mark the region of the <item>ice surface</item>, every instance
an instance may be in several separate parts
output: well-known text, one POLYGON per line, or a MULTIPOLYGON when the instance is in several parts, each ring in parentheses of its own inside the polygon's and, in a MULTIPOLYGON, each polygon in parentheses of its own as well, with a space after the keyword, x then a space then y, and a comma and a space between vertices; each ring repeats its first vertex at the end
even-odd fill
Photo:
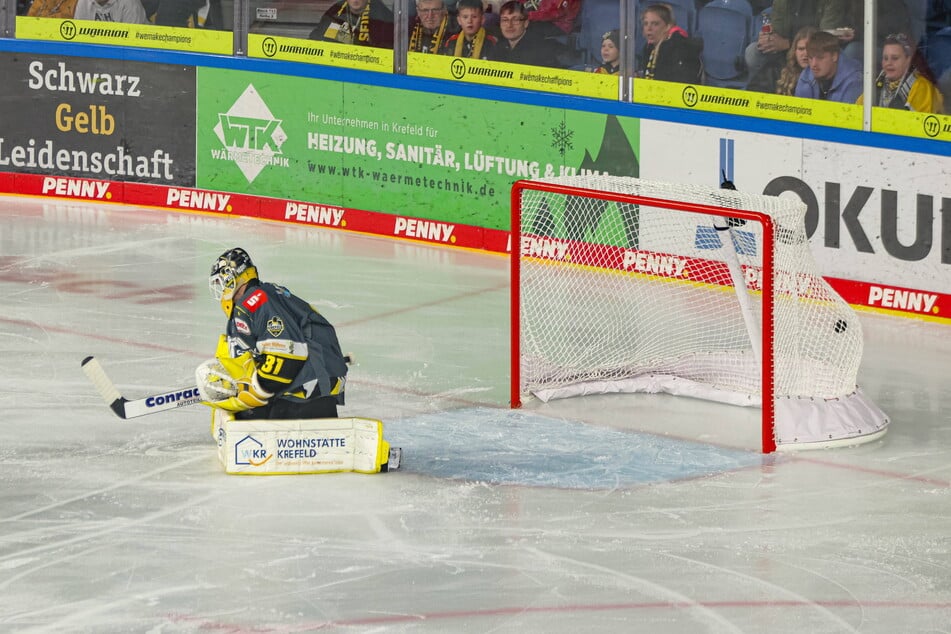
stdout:
POLYGON ((608 395, 507 409, 507 268, 502 257, 317 229, 10 197, 0 199, 0 342, 7 378, 0 399, 0 631, 19 632, 757 632, 951 632, 951 335, 947 326, 862 314, 868 344, 859 382, 894 421, 883 440, 855 449, 760 456, 756 411, 666 396, 608 395), (215 256, 232 245, 248 249, 265 279, 286 284, 333 320, 346 350, 356 353, 344 414, 383 419, 388 439, 403 448, 404 467, 396 473, 254 478, 225 475, 217 461, 206 409, 198 406, 124 422, 111 414, 80 370, 80 360, 94 353, 129 398, 189 383, 196 365, 211 355, 224 318, 207 292, 207 273, 215 256))
POLYGON ((520 410, 501 410, 482 407, 447 411, 396 420, 387 427, 389 440, 395 446, 404 445, 412 450, 413 460, 404 465, 404 471, 445 478, 491 483, 571 489, 613 489, 635 485, 700 477, 761 464, 761 453, 737 450, 656 435, 608 429, 520 410))

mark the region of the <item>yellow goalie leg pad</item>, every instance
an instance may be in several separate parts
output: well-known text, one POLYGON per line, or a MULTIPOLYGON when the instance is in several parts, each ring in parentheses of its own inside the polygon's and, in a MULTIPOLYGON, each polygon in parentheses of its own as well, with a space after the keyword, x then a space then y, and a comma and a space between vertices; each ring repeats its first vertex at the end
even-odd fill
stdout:
POLYGON ((380 420, 361 418, 279 420, 236 420, 229 412, 215 409, 213 413, 213 435, 217 442, 219 459, 228 474, 257 475, 313 474, 339 472, 378 473, 389 458, 389 443, 383 439, 383 424, 380 420))

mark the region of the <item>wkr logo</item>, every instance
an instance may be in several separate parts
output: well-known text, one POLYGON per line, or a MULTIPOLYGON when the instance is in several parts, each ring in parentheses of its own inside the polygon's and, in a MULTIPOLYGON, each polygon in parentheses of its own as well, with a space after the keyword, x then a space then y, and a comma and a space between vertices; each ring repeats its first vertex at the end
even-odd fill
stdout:
POLYGON ((235 444, 235 454, 234 456, 236 465, 251 466, 257 467, 262 466, 274 456, 267 451, 265 446, 251 435, 247 435, 235 444))
POLYGON ((249 85, 227 112, 218 114, 218 123, 213 130, 224 148, 223 150, 212 150, 212 158, 234 162, 250 185, 267 165, 289 166, 289 160, 282 155, 282 146, 288 138, 282 127, 282 120, 274 117, 266 104, 253 86, 249 85))

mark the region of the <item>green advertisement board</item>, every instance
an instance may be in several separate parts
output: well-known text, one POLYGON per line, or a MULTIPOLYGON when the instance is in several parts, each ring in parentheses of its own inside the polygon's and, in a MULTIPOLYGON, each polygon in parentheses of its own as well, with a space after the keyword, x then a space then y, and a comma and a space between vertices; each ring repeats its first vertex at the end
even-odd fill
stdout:
POLYGON ((638 176, 639 121, 599 114, 339 82, 200 67, 198 82, 198 133, 197 186, 205 189, 274 197, 500 229, 509 226, 509 190, 516 179, 591 172, 638 176))

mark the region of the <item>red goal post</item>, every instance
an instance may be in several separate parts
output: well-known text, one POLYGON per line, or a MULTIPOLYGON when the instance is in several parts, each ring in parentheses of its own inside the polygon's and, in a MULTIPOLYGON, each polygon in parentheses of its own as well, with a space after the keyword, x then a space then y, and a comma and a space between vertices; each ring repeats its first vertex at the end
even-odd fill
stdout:
POLYGON ((888 417, 860 391, 855 382, 863 348, 861 325, 853 311, 817 272, 805 230, 805 206, 796 199, 756 195, 708 187, 653 182, 627 177, 592 175, 516 182, 511 191, 511 405, 518 408, 529 396, 542 400, 608 392, 663 392, 762 408, 762 451, 858 444, 876 439, 886 432, 888 417))

